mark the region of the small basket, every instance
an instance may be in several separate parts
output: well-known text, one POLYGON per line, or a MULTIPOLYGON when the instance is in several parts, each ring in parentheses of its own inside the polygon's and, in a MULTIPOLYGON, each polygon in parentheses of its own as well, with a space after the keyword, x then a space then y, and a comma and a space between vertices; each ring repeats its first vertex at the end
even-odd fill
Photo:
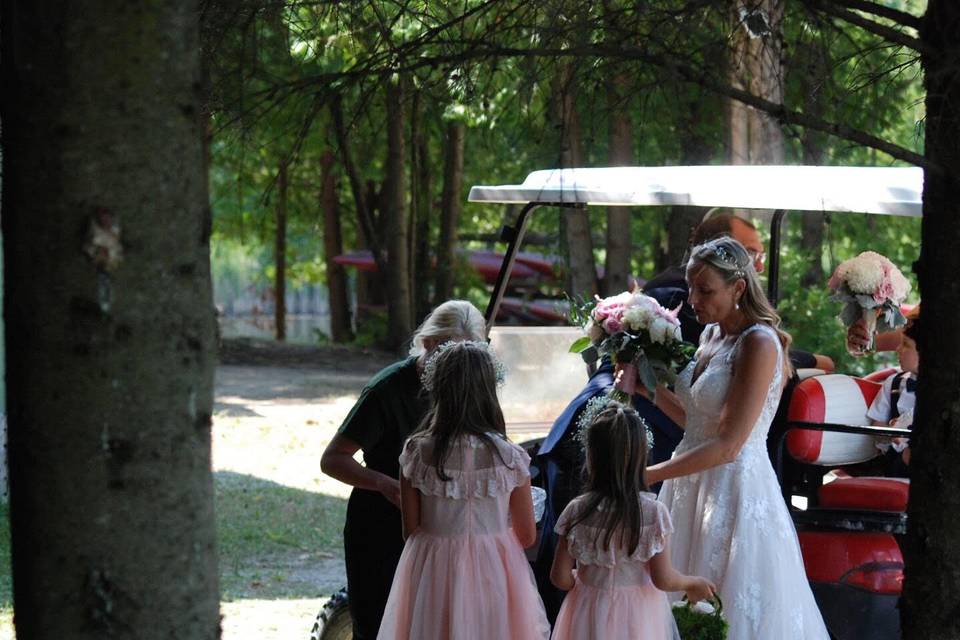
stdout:
POLYGON ((705 613, 694 610, 693 606, 684 595, 683 604, 675 604, 672 609, 681 640, 727 640, 729 625, 727 621, 722 615, 723 606, 719 594, 715 594, 716 605, 713 613, 705 613))

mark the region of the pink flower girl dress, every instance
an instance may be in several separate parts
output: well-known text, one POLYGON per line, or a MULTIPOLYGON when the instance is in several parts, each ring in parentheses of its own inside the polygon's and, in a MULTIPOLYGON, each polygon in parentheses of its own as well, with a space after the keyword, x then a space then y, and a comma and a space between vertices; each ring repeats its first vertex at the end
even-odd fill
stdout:
POLYGON ((609 547, 604 546, 605 534, 599 526, 599 513, 595 513, 570 528, 570 523, 577 519, 586 501, 585 495, 572 500, 558 519, 555 529, 559 535, 565 536, 571 556, 577 561, 575 587, 566 595, 554 627, 553 640, 680 640, 666 593, 657 589, 652 582, 648 561, 664 549, 669 535, 673 530, 668 509, 651 493, 641 493, 639 497, 642 509, 643 523, 639 543, 633 553, 624 548, 615 533, 609 547))
POLYGON ((467 435, 453 444, 444 468, 449 481, 440 480, 432 463, 433 439, 420 437, 409 442, 400 457, 401 473, 421 492, 420 527, 409 536, 398 565, 378 636, 382 640, 450 640, 546 640, 550 630, 528 561, 508 521, 510 495, 513 489, 525 483, 529 477, 529 458, 525 451, 492 432, 496 453, 477 436, 467 435))

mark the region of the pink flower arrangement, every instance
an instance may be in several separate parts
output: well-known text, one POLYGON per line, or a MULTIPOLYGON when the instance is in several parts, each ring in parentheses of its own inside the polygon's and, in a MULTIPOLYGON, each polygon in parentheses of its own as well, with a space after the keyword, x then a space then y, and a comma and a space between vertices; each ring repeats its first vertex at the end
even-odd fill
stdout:
POLYGON ((605 298, 596 297, 589 311, 584 328, 587 335, 574 343, 569 350, 580 353, 592 348, 596 356, 607 357, 617 366, 617 387, 629 395, 633 393, 638 378, 652 394, 657 383, 674 380, 676 366, 686 365, 693 347, 683 343, 678 315, 680 307, 674 310, 665 309, 653 298, 639 292, 627 292, 605 298))
POLYGON ((839 264, 827 284, 833 293, 832 300, 844 303, 839 317, 848 328, 862 318, 871 341, 876 331, 888 331, 904 325, 906 321, 900 310, 900 305, 911 290, 911 285, 898 268, 887 258, 875 252, 867 251, 839 264))

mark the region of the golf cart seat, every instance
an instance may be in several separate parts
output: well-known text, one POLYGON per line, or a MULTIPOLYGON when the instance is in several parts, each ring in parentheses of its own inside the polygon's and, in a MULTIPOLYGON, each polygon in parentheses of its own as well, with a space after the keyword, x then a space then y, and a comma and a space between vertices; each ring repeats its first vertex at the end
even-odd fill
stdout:
MULTIPOLYGON (((868 425, 867 410, 881 387, 881 383, 840 374, 832 374, 802 380, 793 392, 788 413, 790 423, 812 423, 832 425, 868 425)), ((864 511, 903 512, 906 508, 909 491, 909 480, 868 476, 852 477, 840 469, 833 473, 835 479, 817 488, 817 505, 823 509, 843 509, 864 511)), ((865 462, 878 456, 875 436, 864 433, 848 433, 836 431, 792 428, 786 438, 787 451, 795 460, 807 464, 830 468, 865 462)))

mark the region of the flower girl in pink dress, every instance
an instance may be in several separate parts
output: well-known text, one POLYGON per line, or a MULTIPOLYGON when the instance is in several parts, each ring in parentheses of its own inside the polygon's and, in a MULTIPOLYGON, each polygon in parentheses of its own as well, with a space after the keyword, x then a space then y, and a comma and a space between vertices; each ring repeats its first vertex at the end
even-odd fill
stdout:
POLYGON ((493 640, 547 640, 550 630, 523 548, 535 543, 536 532, 531 495, 528 454, 505 438, 505 423, 497 397, 498 365, 486 343, 461 342, 442 344, 424 370, 424 386, 431 391, 432 406, 419 432, 408 440, 400 457, 400 479, 403 532, 406 542, 395 576, 378 636, 380 640, 493 640))
POLYGON ((691 602, 711 598, 716 587, 704 578, 680 574, 671 566, 668 542, 673 529, 668 509, 647 491, 643 479, 648 448, 645 423, 632 408, 610 403, 592 420, 585 432, 587 480, 584 493, 571 501, 559 517, 555 528, 560 537, 551 572, 551 580, 558 588, 570 591, 565 598, 554 627, 553 640, 672 640, 680 638, 665 591, 684 591, 691 602))

